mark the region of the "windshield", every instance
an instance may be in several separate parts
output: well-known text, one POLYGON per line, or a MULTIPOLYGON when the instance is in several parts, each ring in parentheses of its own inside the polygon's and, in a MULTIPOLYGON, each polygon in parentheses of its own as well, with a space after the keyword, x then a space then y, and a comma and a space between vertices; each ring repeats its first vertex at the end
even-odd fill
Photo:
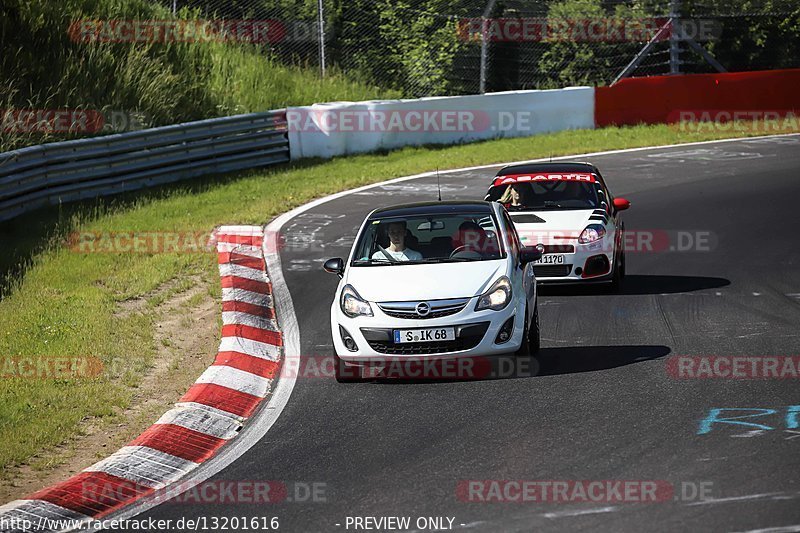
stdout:
POLYGON ((487 200, 502 202, 509 211, 522 210, 577 209, 593 209, 599 207, 598 188, 596 183, 552 180, 548 181, 529 182, 495 186, 490 189, 487 200))
POLYGON ((352 266, 389 265, 478 261, 499 259, 505 257, 499 239, 496 223, 493 216, 472 214, 439 214, 427 216, 376 218, 368 221, 359 239, 353 259, 352 266))

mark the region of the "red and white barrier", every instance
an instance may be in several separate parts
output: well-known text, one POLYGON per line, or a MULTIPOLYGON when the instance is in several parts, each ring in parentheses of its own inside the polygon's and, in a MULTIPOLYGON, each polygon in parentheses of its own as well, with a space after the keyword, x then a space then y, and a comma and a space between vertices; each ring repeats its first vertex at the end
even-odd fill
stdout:
POLYGON ((222 226, 216 233, 219 268, 223 290, 223 332, 216 359, 172 409, 167 412, 152 426, 123 448, 67 480, 0 507, 1 531, 53 531, 73 529, 81 522, 91 522, 174 483, 215 455, 218 450, 237 435, 243 424, 270 394, 282 357, 282 339, 272 302, 272 287, 267 274, 262 248, 264 228, 257 226, 222 226))
POLYGON ((690 111, 699 116, 703 110, 734 112, 776 113, 780 116, 800 110, 800 93, 795 89, 800 83, 800 69, 770 71, 645 77, 625 79, 611 87, 571 87, 562 89, 515 91, 475 95, 398 100, 325 103, 287 109, 287 129, 292 159, 311 157, 325 158, 431 144, 458 144, 498 138, 531 136, 570 129, 590 129, 613 125, 672 123, 682 120, 682 112, 690 111))

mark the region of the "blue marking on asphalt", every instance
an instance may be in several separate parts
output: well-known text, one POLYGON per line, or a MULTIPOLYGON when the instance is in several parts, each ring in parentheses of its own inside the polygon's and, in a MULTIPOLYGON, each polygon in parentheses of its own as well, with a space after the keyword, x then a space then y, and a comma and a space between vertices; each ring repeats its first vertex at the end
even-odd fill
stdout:
POLYGON ((798 413, 800 413, 800 405, 794 405, 788 407, 786 418, 787 429, 798 429, 798 413))
MULTIPOLYGON (((708 416, 701 421, 697 434, 700 435, 711 432, 713 424, 728 424, 749 427, 764 430, 772 430, 776 428, 766 425, 749 422, 744 422, 740 419, 771 415, 777 412, 775 409, 751 408, 714 408, 709 411, 708 416), (720 415, 728 411, 756 411, 755 413, 726 417, 720 417, 720 415)), ((797 423, 796 416, 794 422, 797 423)), ((789 419, 787 414, 787 423, 789 419)))

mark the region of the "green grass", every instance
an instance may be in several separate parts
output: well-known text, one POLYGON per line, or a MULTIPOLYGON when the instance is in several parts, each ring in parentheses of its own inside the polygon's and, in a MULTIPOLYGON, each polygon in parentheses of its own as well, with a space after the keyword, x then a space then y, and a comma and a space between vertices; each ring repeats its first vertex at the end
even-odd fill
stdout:
MULTIPOLYGON (((317 70, 280 65, 267 51, 254 45, 210 42, 178 43, 73 42, 68 34, 71 22, 83 20, 168 20, 174 17, 164 6, 145 0, 4 0, 0 15, 0 109, 86 109, 104 112, 115 111, 135 114, 145 126, 156 126, 206 118, 337 100, 359 100, 397 97, 399 93, 381 89, 369 83, 347 79, 333 68, 323 80, 317 70)), ((0 151, 65 138, 67 134, 0 131, 0 151)), ((196 19, 199 14, 183 8, 176 16, 180 19, 196 19)))
MULTIPOLYGON (((327 162, 309 161, 264 171, 168 188, 71 208, 44 223, 42 212, 0 226, 0 237, 15 258, 4 266, 15 274, 0 305, 0 356, 27 355, 42 357, 71 355, 98 357, 108 364, 109 372, 92 380, 58 380, 6 379, 0 391, 0 469, 27 461, 75 435, 81 421, 91 416, 111 420, 130 403, 133 390, 159 353, 152 331, 155 310, 152 304, 126 316, 116 313, 119 303, 130 298, 148 297, 171 280, 202 276, 218 285, 215 256, 211 253, 145 255, 141 254, 73 253, 58 240, 70 230, 110 232, 153 231, 207 231, 222 223, 263 224, 275 216, 312 199, 341 190, 418 172, 559 155, 748 135, 750 130, 715 132, 681 132, 670 126, 642 126, 563 132, 527 138, 494 141, 451 147, 414 147, 392 152, 335 159, 327 162)), ((485 191, 475 190, 476 199, 485 191)))

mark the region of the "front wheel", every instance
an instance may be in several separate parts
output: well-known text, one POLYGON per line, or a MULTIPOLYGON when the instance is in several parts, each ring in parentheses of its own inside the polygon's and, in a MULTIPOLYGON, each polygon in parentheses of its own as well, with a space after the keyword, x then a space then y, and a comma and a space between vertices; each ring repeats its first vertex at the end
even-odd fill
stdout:
POLYGON ((519 347, 515 353, 515 356, 520 357, 526 357, 530 355, 529 332, 529 326, 527 318, 527 308, 526 306, 525 315, 525 320, 523 333, 522 337, 522 341, 519 347))
POLYGON ((535 305, 534 314, 531 321, 531 325, 529 329, 528 340, 529 354, 533 355, 539 352, 540 346, 540 330, 538 308, 538 300, 535 305))
POLYGON ((620 291, 625 275, 625 253, 623 249, 620 253, 614 266, 614 270, 612 278, 611 287, 611 292, 615 293, 620 291))
MULTIPOLYGON (((525 323, 522 342, 515 354, 520 357, 530 356, 538 352, 540 347, 540 334, 538 308, 538 301, 535 306, 533 315, 530 320, 525 323)), ((527 309, 526 311, 526 320, 527 318, 527 309)))

